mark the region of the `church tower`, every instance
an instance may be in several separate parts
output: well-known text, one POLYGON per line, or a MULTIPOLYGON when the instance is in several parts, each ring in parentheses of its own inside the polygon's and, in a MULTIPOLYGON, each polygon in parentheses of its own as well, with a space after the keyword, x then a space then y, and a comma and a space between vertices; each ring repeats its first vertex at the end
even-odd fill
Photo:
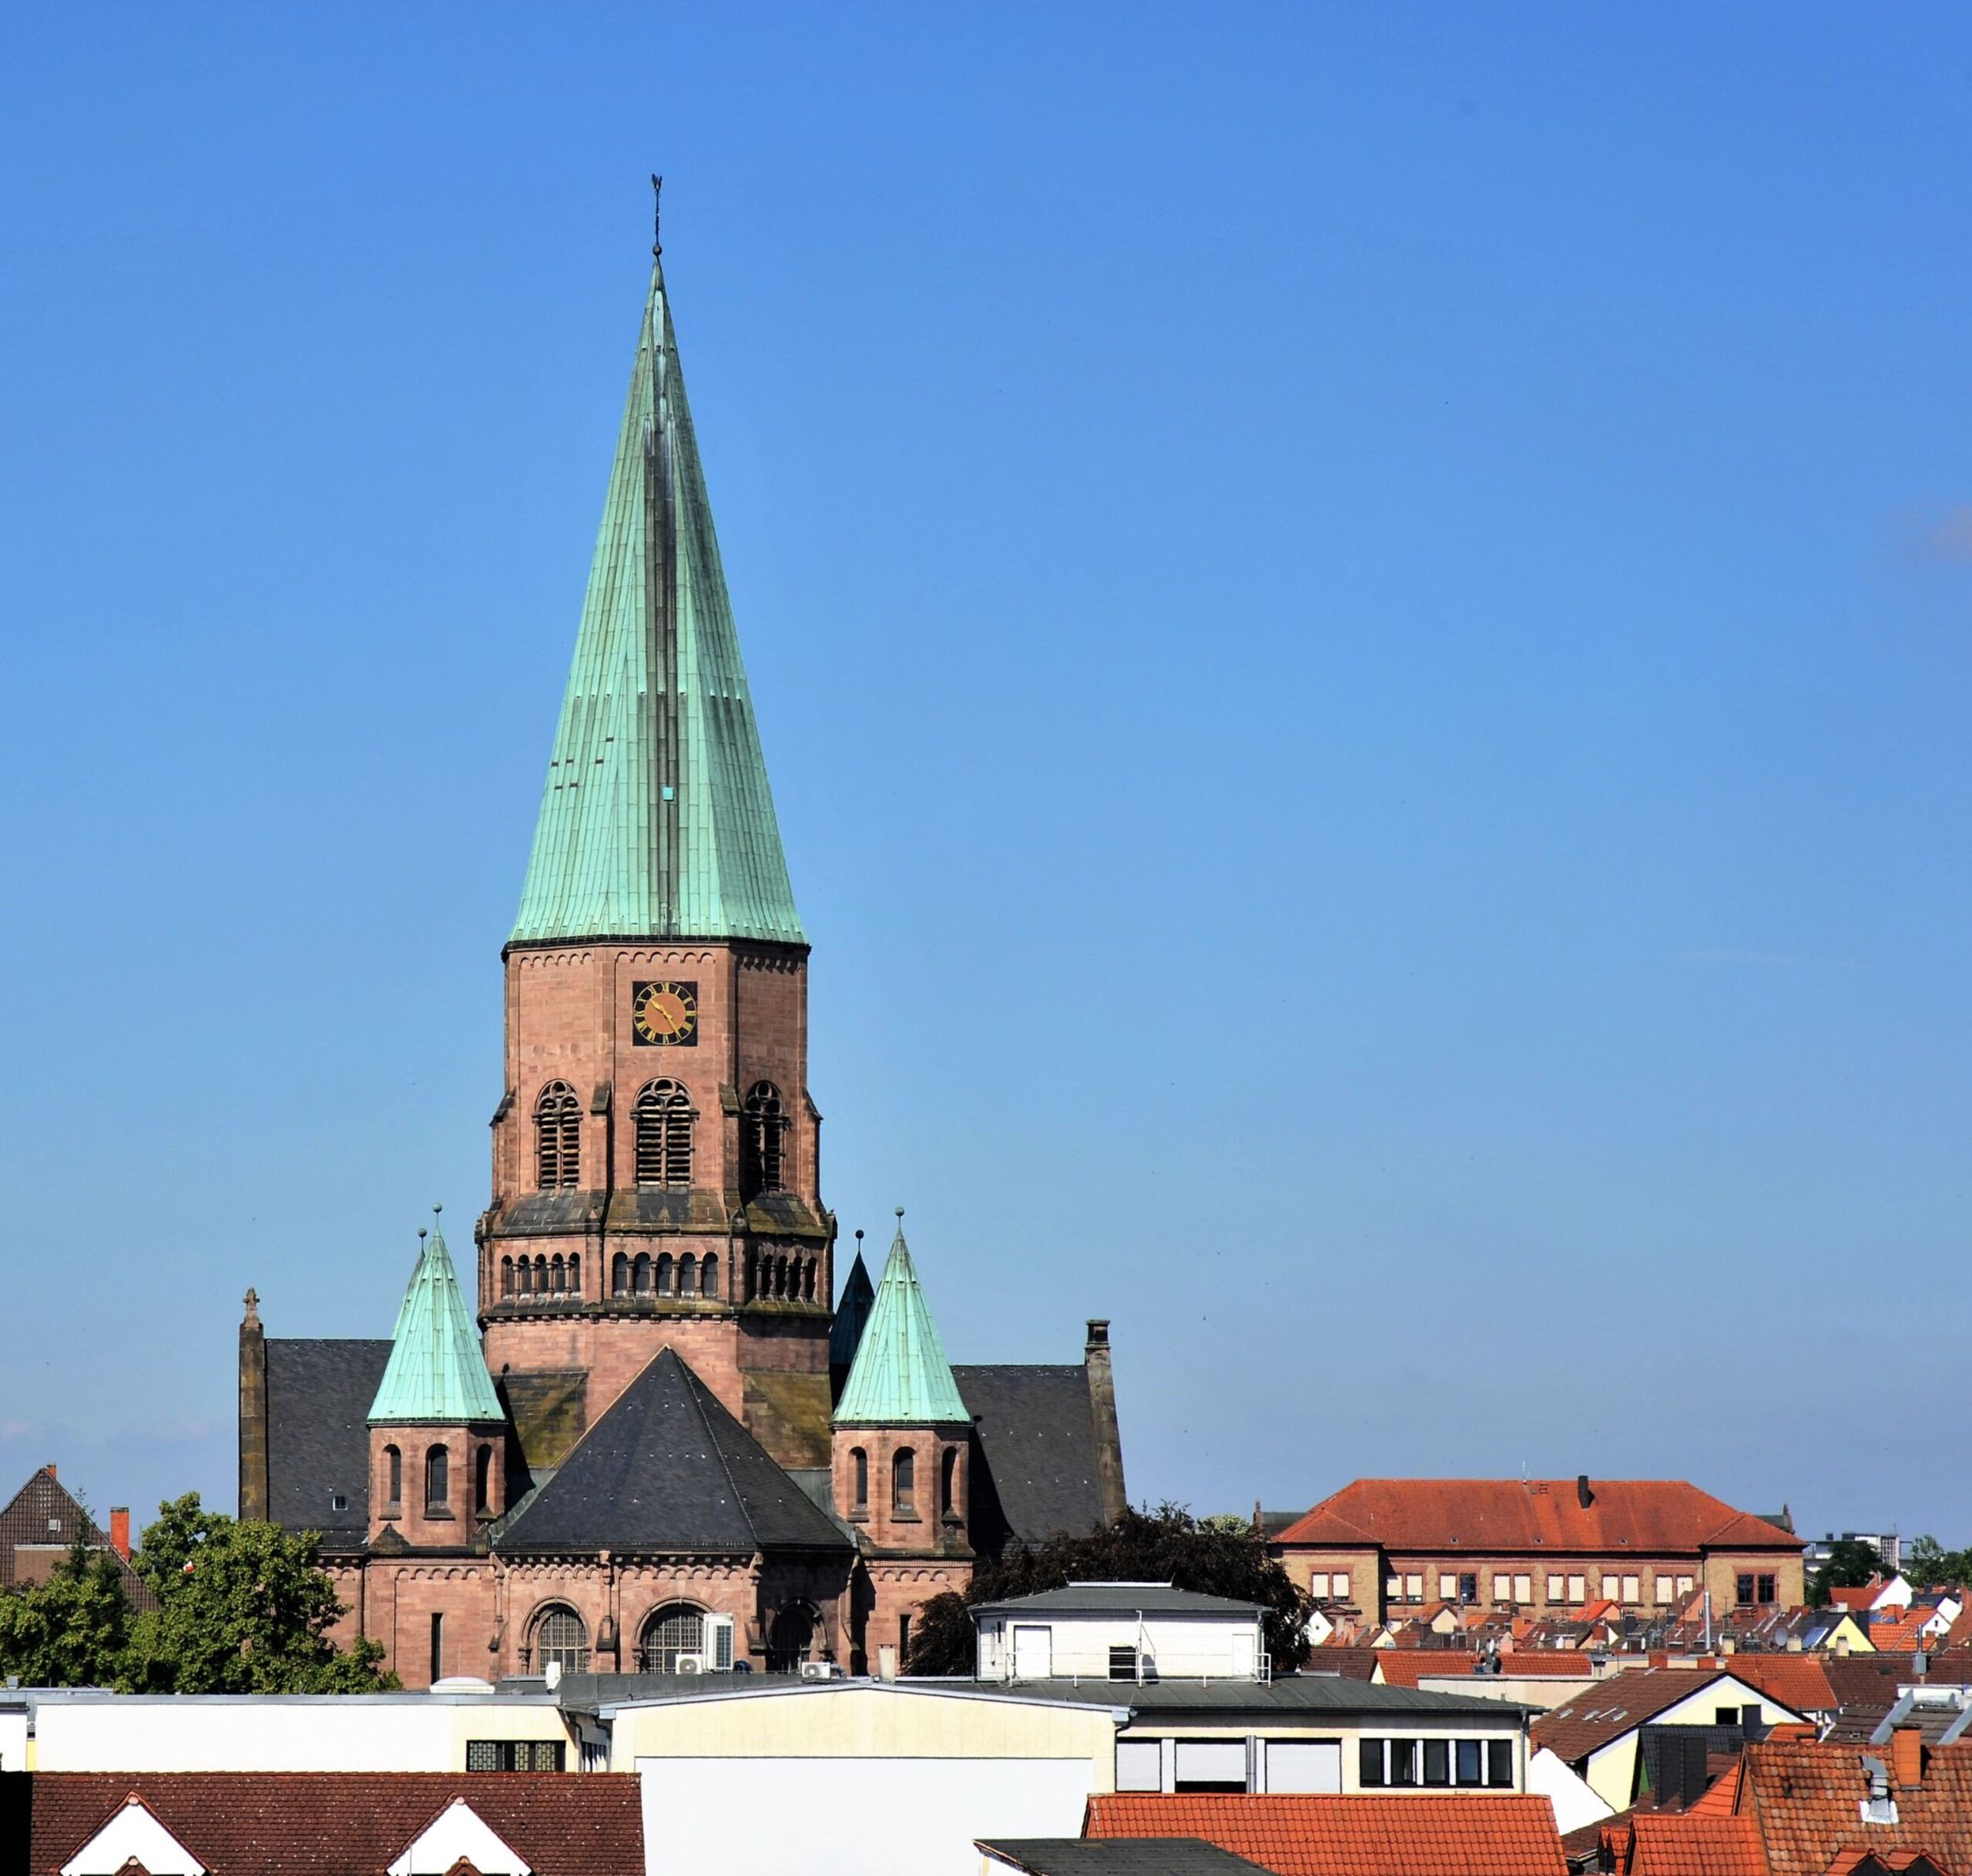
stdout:
POLYGON ((662 1349, 672 1346, 782 1465, 819 1469, 829 1464, 829 1343, 834 1221, 819 1198, 819 1120, 807 1088, 807 943, 791 890, 682 380, 659 251, 656 250, 623 419, 517 921, 505 949, 505 1087, 493 1120, 493 1198, 478 1226, 478 1302, 488 1365, 501 1385, 530 1471, 549 1468, 662 1349))

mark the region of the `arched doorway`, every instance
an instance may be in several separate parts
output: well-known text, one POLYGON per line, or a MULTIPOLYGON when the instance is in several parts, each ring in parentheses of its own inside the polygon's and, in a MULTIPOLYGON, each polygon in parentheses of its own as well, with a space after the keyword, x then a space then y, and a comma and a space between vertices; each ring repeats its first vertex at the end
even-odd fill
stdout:
POLYGON ((805 1602, 789 1604, 776 1614, 768 1634, 767 1672, 788 1673, 798 1672, 800 1663, 808 1658, 820 1624, 816 1610, 805 1602))

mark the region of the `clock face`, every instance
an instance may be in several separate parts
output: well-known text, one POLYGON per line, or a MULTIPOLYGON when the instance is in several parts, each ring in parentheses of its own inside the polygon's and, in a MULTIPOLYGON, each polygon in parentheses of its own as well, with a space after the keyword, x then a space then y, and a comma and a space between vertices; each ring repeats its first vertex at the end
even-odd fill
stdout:
POLYGON ((643 1046, 672 1046, 696 1045, 698 1031, 697 984, 694 982, 656 981, 633 983, 632 1028, 634 1043, 643 1046))

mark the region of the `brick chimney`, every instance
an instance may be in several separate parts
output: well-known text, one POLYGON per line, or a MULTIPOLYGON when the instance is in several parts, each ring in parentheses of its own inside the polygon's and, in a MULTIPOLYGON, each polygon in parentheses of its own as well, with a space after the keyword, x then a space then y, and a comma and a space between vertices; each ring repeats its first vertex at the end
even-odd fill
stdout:
POLYGON ((127 1561, 130 1555, 130 1513, 128 1507, 112 1507, 109 1515, 109 1545, 119 1556, 127 1561))
POLYGON ((1893 1730, 1890 1744, 1890 1765, 1898 1788, 1904 1790, 1915 1789, 1922 1784, 1923 1749, 1920 1730, 1914 1725, 1900 1725, 1893 1730))
POLYGON ((47 1476, 52 1480, 58 1477, 56 1463, 50 1462, 47 1463, 43 1469, 47 1476))
POLYGON ((1584 1509, 1590 1508, 1594 1502, 1594 1495, 1591 1489, 1589 1476, 1584 1474, 1578 1476, 1576 1486, 1578 1504, 1584 1509))

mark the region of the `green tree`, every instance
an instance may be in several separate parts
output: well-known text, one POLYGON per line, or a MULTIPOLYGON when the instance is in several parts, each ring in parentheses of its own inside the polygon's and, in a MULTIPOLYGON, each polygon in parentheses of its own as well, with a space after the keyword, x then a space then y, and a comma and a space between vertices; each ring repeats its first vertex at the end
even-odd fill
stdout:
POLYGON ((1972 1581, 1972 1549, 1947 1551, 1930 1533, 1917 1538, 1904 1554, 1902 1572, 1915 1586, 1926 1589, 1945 1586, 1960 1588, 1972 1581))
POLYGON ((0 1676, 16 1677, 22 1685, 37 1687, 108 1686, 114 1683, 130 1626, 131 1613, 119 1566, 107 1549, 87 1548, 79 1536, 68 1554, 43 1583, 0 1595, 0 1676))
POLYGON ((159 1519, 144 1532, 135 1566, 159 1602, 134 1620, 117 1680, 123 1690, 150 1693, 337 1693, 373 1691, 397 1683, 381 1668, 381 1647, 366 1637, 347 1651, 337 1647, 328 1633, 344 1612, 330 1579, 319 1566, 319 1535, 290 1533, 270 1523, 240 1521, 203 1509, 196 1492, 161 1505, 159 1519))
POLYGON ((1859 1539, 1843 1538, 1833 1543, 1829 1558, 1813 1574, 1808 1587, 1807 1601, 1811 1606, 1826 1606, 1829 1602, 1833 1588, 1863 1586, 1883 1572, 1882 1556, 1875 1546, 1859 1539))
POLYGON ((1113 1523, 1082 1536, 1058 1536, 1032 1549, 1015 1546, 997 1562, 978 1566, 964 1596, 948 1592, 926 1603, 914 1626, 907 1672, 917 1676, 971 1675, 975 1663, 974 1630, 969 1611, 979 1604, 1092 1581, 1168 1582, 1180 1589, 1262 1604, 1266 1643, 1277 1670, 1303 1666, 1310 1651, 1305 1630, 1313 1603, 1292 1582, 1248 1520, 1229 1516, 1196 1519, 1184 1508, 1166 1502, 1155 1510, 1129 1509, 1113 1523))

